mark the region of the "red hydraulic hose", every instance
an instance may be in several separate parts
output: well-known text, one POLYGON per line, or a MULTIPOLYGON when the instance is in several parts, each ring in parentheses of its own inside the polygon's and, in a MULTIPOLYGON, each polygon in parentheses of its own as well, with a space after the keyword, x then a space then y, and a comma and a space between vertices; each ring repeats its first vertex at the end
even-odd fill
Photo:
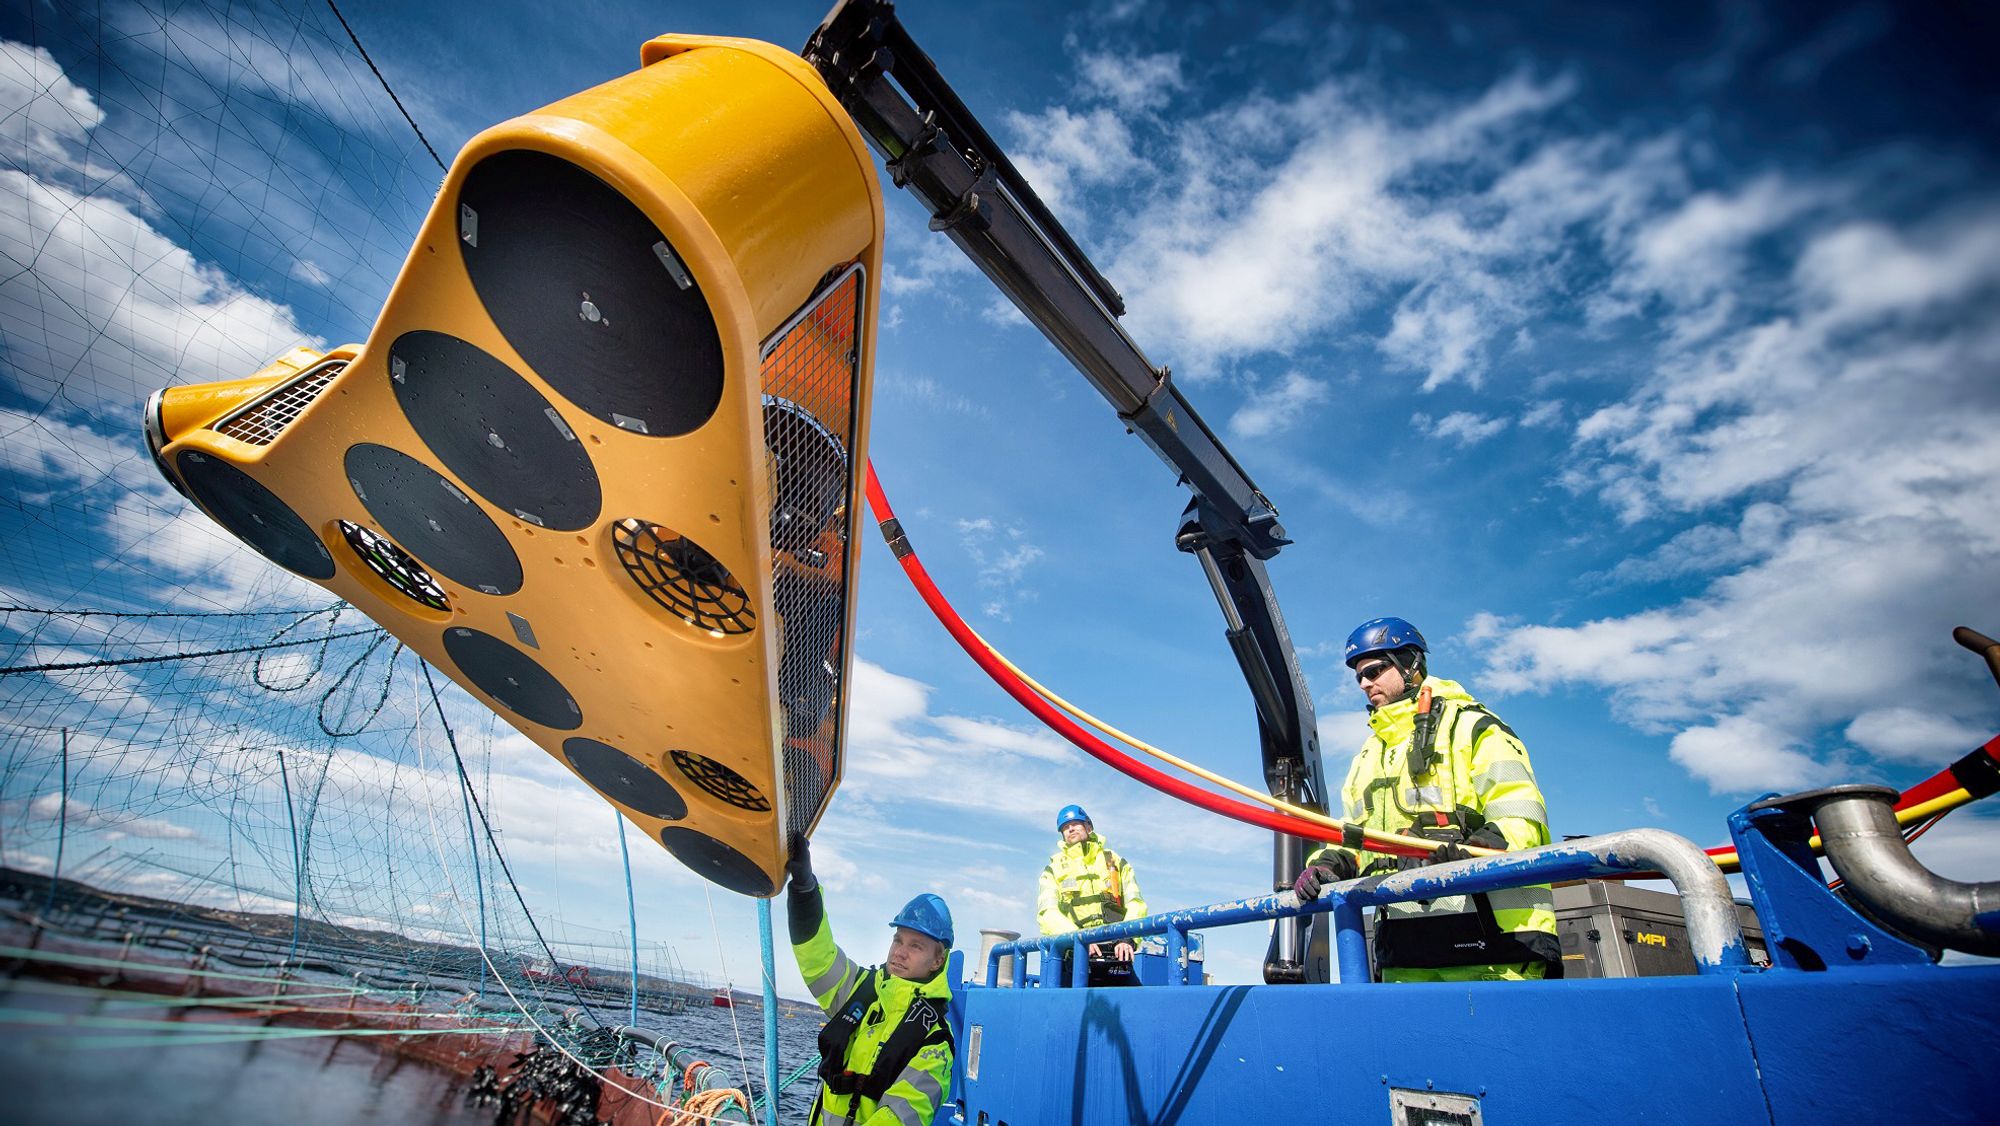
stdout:
MULTIPOLYGON (((1902 792, 1893 808, 1899 811, 1927 802, 1959 789, 1966 789, 1975 801, 1990 792, 1990 783, 1983 784, 1977 779, 2000 766, 2000 734, 1996 736, 1981 747, 1927 779, 1902 792)), ((1706 848, 1706 853, 1713 858, 1727 858, 1733 863, 1737 850, 1734 844, 1706 848)), ((1906 834, 1906 840, 1913 840, 1935 823, 1935 818, 1926 822, 1920 830, 1906 834)))
MULTIPOLYGON (((1927 801, 1960 788, 1969 788, 1959 773, 1960 764, 1954 764, 1904 792, 1896 804, 1898 810, 1927 801)), ((1979 749, 1975 754, 1982 753, 1995 762, 2000 764, 2000 735, 1996 735, 1979 749)), ((1974 758, 1969 755, 1963 762, 1974 758)))
MULTIPOLYGON (((932 581, 901 530, 870 461, 866 468, 867 498, 885 538, 914 587, 943 626, 991 679, 1046 725, 1095 758, 1154 789, 1222 816, 1313 841, 1329 841, 1329 832, 1324 827, 1284 814, 1213 794, 1164 773, 1113 748, 1082 729, 997 660, 977 638, 932 581)), ((1967 786, 1956 763, 1903 792, 1894 808, 1902 810, 1967 786)), ((1416 848, 1372 841, 1364 846, 1370 850, 1400 855, 1424 855, 1416 848)), ((1962 763, 1983 753, 1991 764, 2000 764, 2000 736, 1995 736, 1962 763)), ((1730 843, 1705 850, 1712 857, 1733 857, 1737 849, 1730 843)))
MULTIPOLYGON (((1050 728, 1096 759, 1156 790, 1222 816, 1312 841, 1333 840, 1324 827, 1281 813, 1211 793, 1136 760, 1095 738, 1037 694, 1002 664, 979 641, 935 585, 904 536, 870 462, 867 468, 866 488, 869 504, 893 553, 923 600, 964 651, 1007 693, 1050 728)), ((1419 849, 1369 841, 1369 850, 1404 855, 1422 855, 1419 849)))

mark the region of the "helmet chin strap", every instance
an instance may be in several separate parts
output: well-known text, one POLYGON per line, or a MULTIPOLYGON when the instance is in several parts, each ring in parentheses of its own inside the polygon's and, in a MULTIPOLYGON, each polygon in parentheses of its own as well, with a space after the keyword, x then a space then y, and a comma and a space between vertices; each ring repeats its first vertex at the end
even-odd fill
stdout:
POLYGON ((1410 659, 1406 666, 1402 660, 1397 659, 1397 666, 1405 678, 1407 691, 1415 691, 1421 684, 1427 674, 1426 661, 1423 653, 1409 650, 1399 651, 1410 653, 1410 659))
POLYGON ((1384 652, 1381 656, 1390 662, 1402 677, 1405 685, 1404 690, 1396 696, 1385 702, 1395 702, 1414 697, 1419 691, 1426 674, 1424 655, 1409 648, 1384 652))

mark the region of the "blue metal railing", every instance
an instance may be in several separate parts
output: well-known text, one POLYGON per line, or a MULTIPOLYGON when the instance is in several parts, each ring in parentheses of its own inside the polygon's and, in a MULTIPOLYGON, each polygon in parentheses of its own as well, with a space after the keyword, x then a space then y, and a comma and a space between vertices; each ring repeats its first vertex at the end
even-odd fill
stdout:
POLYGON ((1076 932, 997 944, 987 955, 986 985, 998 985, 1000 959, 1013 956, 1012 985, 1027 986, 1026 953, 1039 952, 1043 972, 1070 951, 1070 986, 1083 987, 1089 974, 1084 950, 1089 945, 1153 935, 1166 936, 1168 985, 1187 985, 1187 936, 1191 931, 1320 913, 1333 915, 1335 957, 1343 984, 1370 981, 1363 907, 1491 891, 1571 879, 1656 871, 1673 882, 1682 899, 1690 946, 1699 972, 1736 971, 1751 965, 1727 880, 1702 851, 1684 838, 1658 829, 1633 829, 1526 850, 1349 881, 1330 886, 1316 902, 1301 904, 1291 891, 1161 914, 1076 932))

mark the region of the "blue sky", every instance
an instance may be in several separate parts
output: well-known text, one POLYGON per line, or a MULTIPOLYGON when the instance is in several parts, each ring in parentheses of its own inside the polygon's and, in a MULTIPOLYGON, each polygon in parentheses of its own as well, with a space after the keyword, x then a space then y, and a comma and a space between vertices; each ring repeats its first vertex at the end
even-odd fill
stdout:
MULTIPOLYGON (((1542 5, 1526 16, 1461 5, 936 5, 901 6, 912 32, 1127 297, 1129 331, 1176 379, 1281 511, 1295 541, 1270 567, 1317 703, 1332 778, 1361 738, 1363 701, 1340 665, 1337 644, 1360 619, 1396 613, 1426 630, 1438 673, 1463 680, 1527 740, 1559 834, 1654 824, 1715 844, 1727 812, 1760 793, 1854 780, 1909 785, 2000 730, 2000 694, 1947 633, 1957 623, 2000 633, 2000 210, 1990 16, 1881 6, 1542 5)), ((112 4, 5 14, 0 387, 11 528, 39 525, 63 557, 6 553, 9 595, 83 606, 146 596, 93 566, 91 540, 27 518, 50 498, 92 494, 157 589, 213 609, 311 598, 172 499, 125 430, 152 387, 247 372, 291 344, 361 339, 434 190, 438 174, 324 12, 157 15, 112 4), (131 98, 100 53, 184 92, 165 137, 136 128, 162 105, 131 98), (198 92, 221 76, 242 102, 203 106, 198 92), (133 165, 140 144, 171 155, 133 165)), ((891 194, 872 457, 930 571, 986 637, 1041 680, 1114 723, 1242 781, 1258 776, 1253 712, 1199 569, 1170 542, 1184 497, 1170 474, 900 194, 891 194)), ((960 926, 1028 929, 1057 806, 1082 802, 1161 907, 1251 894, 1268 879, 1269 836, 1174 805, 1043 733, 952 647, 872 537, 864 558, 848 776, 814 844, 840 925, 856 953, 876 958, 879 922, 918 889, 944 894, 960 926)), ((817 4, 409 6, 354 0, 342 9, 429 140, 446 157, 482 127, 631 69, 644 38, 668 30, 755 36, 797 48, 824 12, 817 4)), ((530 744, 497 743, 493 803, 532 904, 587 926, 622 927, 623 893, 604 807, 530 744)), ((711 928, 698 881, 642 843, 640 929, 704 972, 750 982, 748 906, 717 892, 711 928)), ((1925 839, 1920 854, 1958 879, 2000 876, 1994 817, 1966 811, 1925 839)), ((1211 967, 1224 981, 1252 980, 1263 936, 1215 937, 1211 967)))

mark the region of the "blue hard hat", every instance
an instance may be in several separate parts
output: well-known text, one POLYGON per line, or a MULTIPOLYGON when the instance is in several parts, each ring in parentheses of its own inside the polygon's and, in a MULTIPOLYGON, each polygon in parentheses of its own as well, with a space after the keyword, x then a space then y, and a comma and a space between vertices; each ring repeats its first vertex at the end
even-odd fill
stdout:
POLYGON ((1346 641, 1344 661, 1351 668, 1360 659, 1372 654, 1410 648, 1427 653, 1427 646, 1420 632, 1405 620, 1394 617, 1379 617, 1368 620, 1354 629, 1346 641))
POLYGON ((1091 823, 1091 819, 1087 813, 1080 805, 1071 804, 1062 808, 1059 812, 1056 819, 1056 830, 1059 834, 1065 825, 1071 822, 1081 821, 1087 824, 1091 823))
POLYGON ((949 909, 941 897, 930 893, 923 893, 910 900, 890 923, 895 927, 905 927, 922 933, 950 947, 954 942, 952 921, 949 909))

